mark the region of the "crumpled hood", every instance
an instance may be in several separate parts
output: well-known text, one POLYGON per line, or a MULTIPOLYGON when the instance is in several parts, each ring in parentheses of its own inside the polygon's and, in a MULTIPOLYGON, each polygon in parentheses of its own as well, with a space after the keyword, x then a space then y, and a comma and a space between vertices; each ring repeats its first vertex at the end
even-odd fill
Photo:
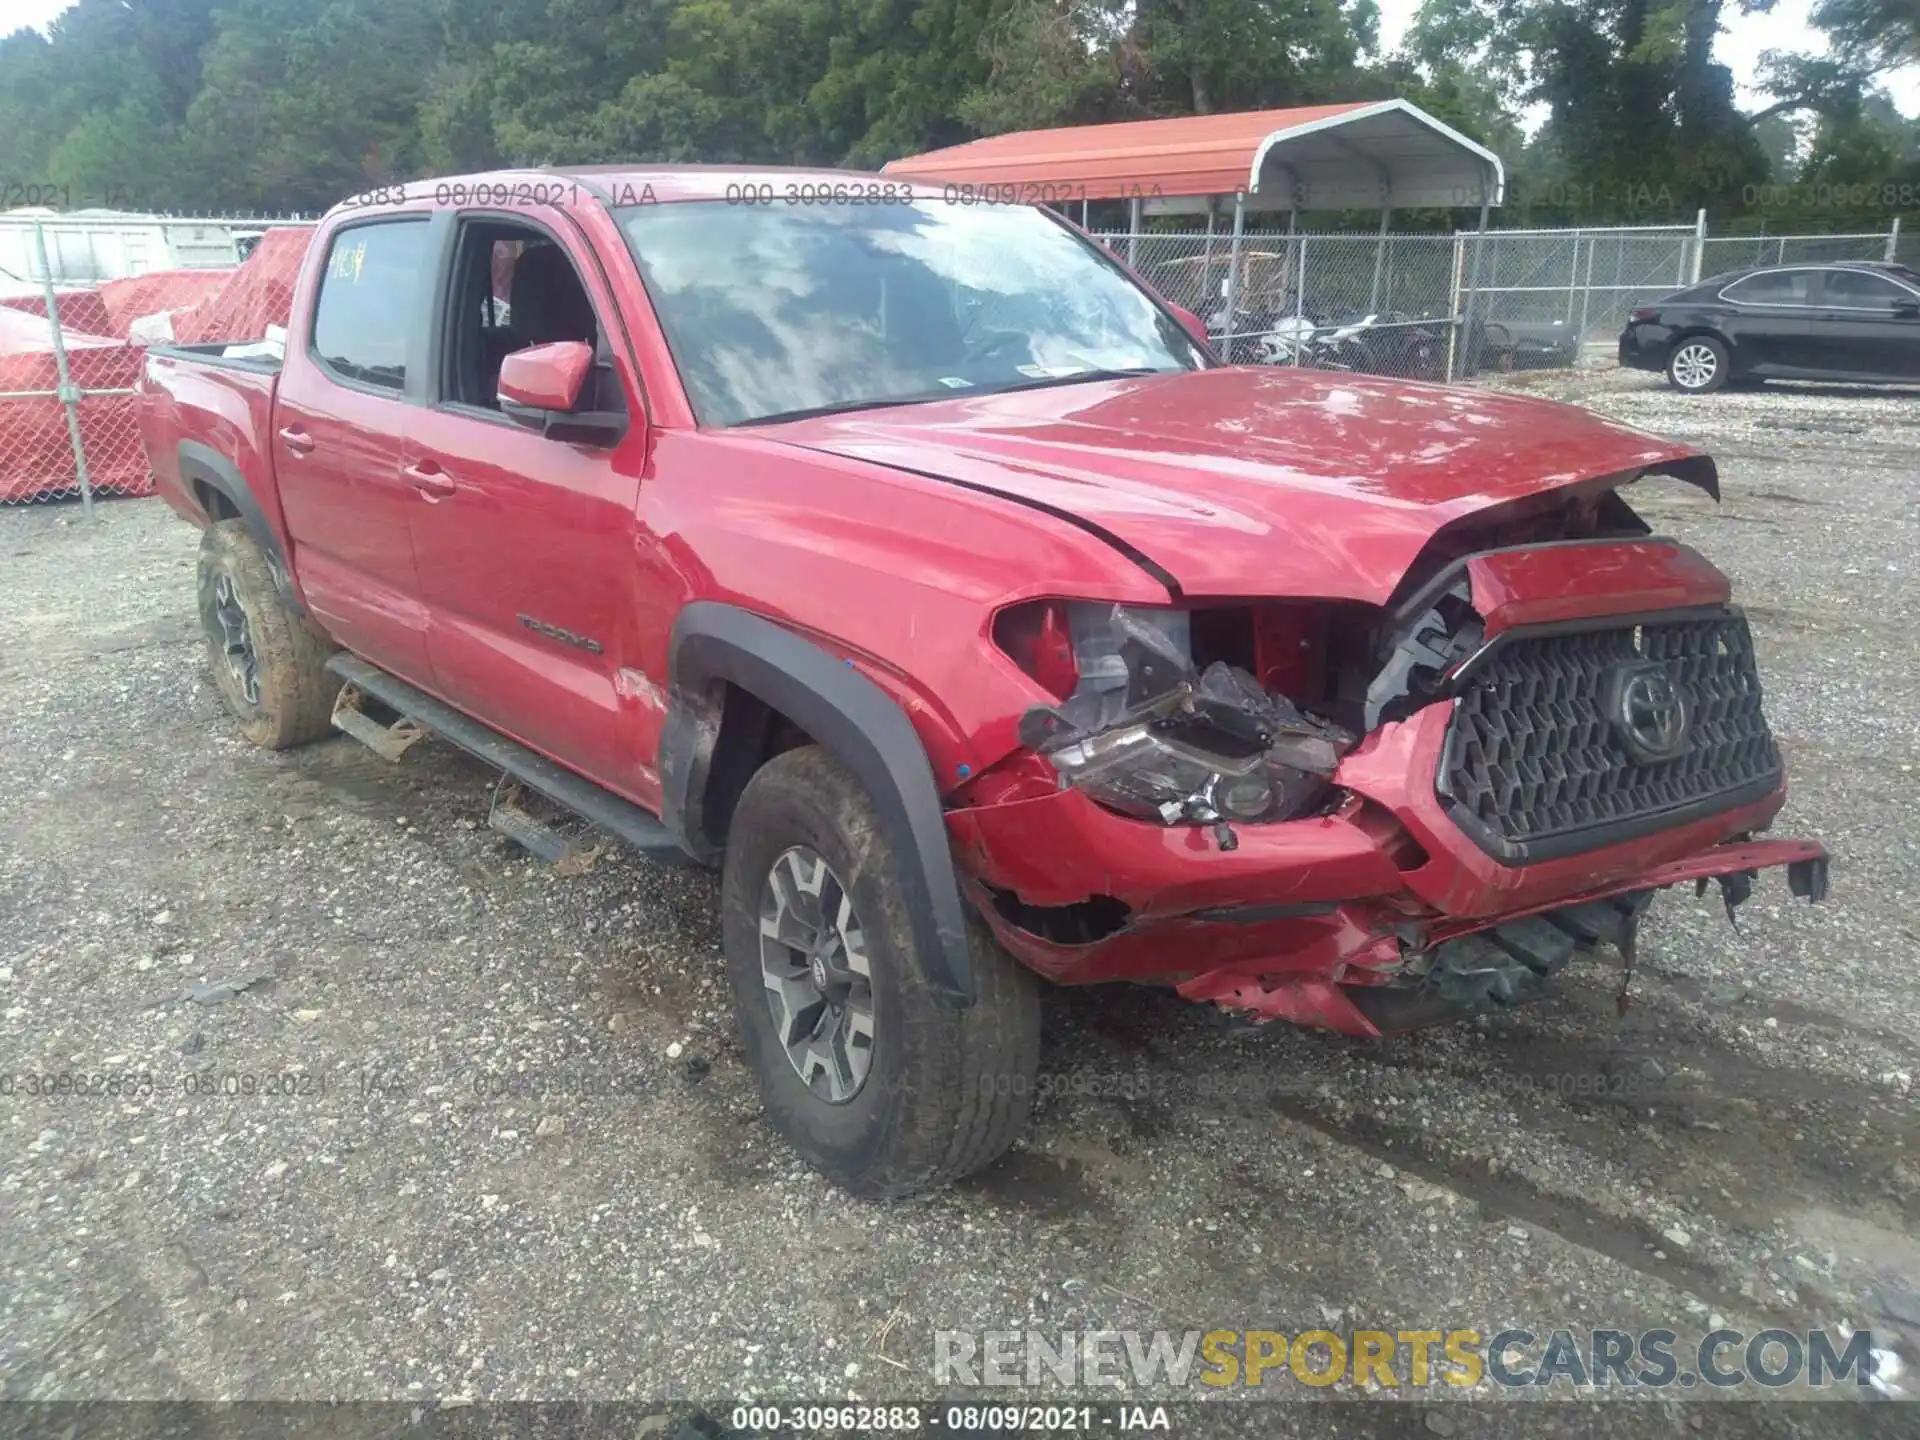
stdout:
POLYGON ((963 484, 1078 518, 1163 570, 1189 595, 1326 597, 1382 603, 1435 532, 1461 517, 1547 490, 1621 482, 1650 467, 1674 466, 1680 477, 1714 490, 1713 465, 1695 450, 1601 418, 1574 406, 1505 394, 1302 369, 1242 367, 1032 390, 811 418, 741 432, 963 484))

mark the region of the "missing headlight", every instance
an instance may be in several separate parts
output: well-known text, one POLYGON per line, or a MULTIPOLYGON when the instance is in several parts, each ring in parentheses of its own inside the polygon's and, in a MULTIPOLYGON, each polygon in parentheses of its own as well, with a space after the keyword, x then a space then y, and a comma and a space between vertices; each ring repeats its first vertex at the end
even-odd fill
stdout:
POLYGON ((1184 611, 1075 604, 1069 612, 1079 679, 1074 693, 1057 708, 1037 707, 1021 719, 1021 739, 1048 759, 1064 781, 1117 812, 1166 824, 1268 821, 1297 817, 1324 797, 1341 754, 1355 742, 1351 734, 1261 689, 1250 672, 1217 660, 1196 673, 1189 649, 1190 620, 1184 611))

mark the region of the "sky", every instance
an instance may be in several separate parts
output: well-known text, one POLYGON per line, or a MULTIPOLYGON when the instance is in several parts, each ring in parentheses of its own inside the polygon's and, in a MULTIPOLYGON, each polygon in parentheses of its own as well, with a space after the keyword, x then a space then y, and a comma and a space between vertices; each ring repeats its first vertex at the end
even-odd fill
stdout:
MULTIPOLYGON (((1760 98, 1750 87, 1760 53, 1765 49, 1824 50, 1824 38, 1806 22, 1814 0, 1780 0, 1770 15, 1744 16, 1731 3, 1715 53, 1730 66, 1742 87, 1742 102, 1757 104, 1760 98)), ((27 25, 42 27, 68 6, 69 0, 0 0, 0 34, 27 25)), ((1381 38, 1384 49, 1391 51, 1413 18, 1420 0, 1378 0, 1381 16, 1381 38)), ((1898 73, 1886 82, 1899 108, 1907 115, 1920 114, 1920 65, 1898 73)))

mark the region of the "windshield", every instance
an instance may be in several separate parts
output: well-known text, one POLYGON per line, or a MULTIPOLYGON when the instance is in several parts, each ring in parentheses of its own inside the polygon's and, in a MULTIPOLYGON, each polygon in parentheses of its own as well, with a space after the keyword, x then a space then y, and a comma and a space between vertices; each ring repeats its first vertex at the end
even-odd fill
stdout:
POLYGON ((1080 237, 1032 207, 921 200, 908 203, 772 205, 688 201, 616 209, 701 424, 726 426, 805 414, 1059 384, 1111 375, 1198 369, 1210 362, 1177 321, 1080 237))

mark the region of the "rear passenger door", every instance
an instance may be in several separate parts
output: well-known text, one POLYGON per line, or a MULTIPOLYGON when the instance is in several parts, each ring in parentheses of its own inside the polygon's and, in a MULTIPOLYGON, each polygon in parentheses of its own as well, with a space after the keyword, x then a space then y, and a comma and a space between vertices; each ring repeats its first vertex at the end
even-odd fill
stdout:
POLYGON ((1738 351, 1738 364, 1743 368, 1763 366, 1773 369, 1814 370, 1825 364, 1818 336, 1821 326, 1817 304, 1817 269, 1810 267, 1796 267, 1755 272, 1725 287, 1719 295, 1735 307, 1725 326, 1738 351))
POLYGON ((516 348, 574 338, 595 344, 600 361, 586 382, 600 391, 591 408, 643 414, 627 358, 608 338, 621 333, 590 253, 562 214, 460 214, 444 246, 431 395, 411 428, 405 468, 431 487, 411 514, 421 591, 430 612, 430 652, 438 691, 458 707, 643 804, 657 805, 657 789, 627 720, 635 695, 652 688, 625 669, 637 646, 635 511, 645 448, 644 423, 611 448, 546 438, 503 415, 495 390, 501 360, 516 348))
POLYGON ((425 609, 420 600, 409 525, 418 499, 402 472, 403 435, 424 391, 424 342, 433 289, 428 217, 421 215, 371 219, 342 226, 331 234, 302 349, 287 355, 276 392, 271 439, 277 483, 305 599, 328 633, 352 651, 415 683, 430 683, 425 609))

